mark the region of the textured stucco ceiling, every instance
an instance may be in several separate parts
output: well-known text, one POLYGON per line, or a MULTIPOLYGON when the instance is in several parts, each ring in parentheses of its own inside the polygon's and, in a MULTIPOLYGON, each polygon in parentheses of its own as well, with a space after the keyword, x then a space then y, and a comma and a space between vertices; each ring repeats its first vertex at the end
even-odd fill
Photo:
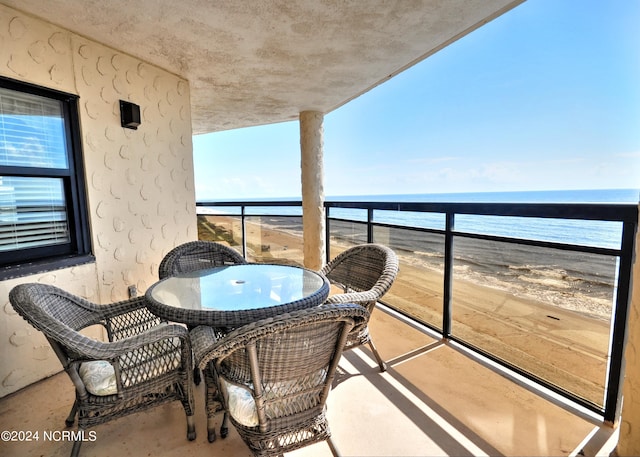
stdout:
POLYGON ((303 0, 294 2, 287 0, 181 0, 0 0, 4 4, 46 20, 182 76, 191 83, 193 133, 209 132, 296 119, 301 111, 312 110, 328 113, 492 19, 520 4, 524 0, 303 0))

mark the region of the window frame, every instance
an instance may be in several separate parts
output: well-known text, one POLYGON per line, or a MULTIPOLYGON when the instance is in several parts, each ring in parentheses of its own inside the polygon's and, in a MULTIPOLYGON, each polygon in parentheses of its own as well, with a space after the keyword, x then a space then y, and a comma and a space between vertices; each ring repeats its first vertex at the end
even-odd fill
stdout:
POLYGON ((11 90, 39 96, 60 101, 64 120, 64 134, 66 138, 68 168, 47 168, 0 165, 0 175, 22 177, 50 177, 62 179, 64 192, 70 238, 69 242, 55 245, 19 249, 0 253, 0 280, 68 267, 95 261, 92 251, 87 205, 85 177, 78 107, 79 96, 0 76, 0 87, 11 90))

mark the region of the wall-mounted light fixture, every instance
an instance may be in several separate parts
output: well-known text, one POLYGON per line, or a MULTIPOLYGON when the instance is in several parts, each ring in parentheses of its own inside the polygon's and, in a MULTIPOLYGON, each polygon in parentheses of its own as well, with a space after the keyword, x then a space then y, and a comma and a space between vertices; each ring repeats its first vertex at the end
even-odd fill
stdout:
POLYGON ((140 111, 140 107, 133 103, 122 100, 120 100, 121 122, 122 127, 136 130, 141 123, 140 111))

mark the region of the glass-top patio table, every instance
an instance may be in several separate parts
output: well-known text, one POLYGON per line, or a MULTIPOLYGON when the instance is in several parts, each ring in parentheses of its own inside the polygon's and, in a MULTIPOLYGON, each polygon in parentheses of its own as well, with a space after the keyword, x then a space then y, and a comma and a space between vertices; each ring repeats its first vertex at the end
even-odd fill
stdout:
POLYGON ((191 327, 206 325, 222 329, 233 329, 260 319, 322 304, 329 294, 329 282, 325 277, 317 272, 300 267, 269 264, 240 264, 197 271, 166 278, 158 282, 148 289, 146 293, 149 309, 158 316, 169 321, 183 323, 191 327))

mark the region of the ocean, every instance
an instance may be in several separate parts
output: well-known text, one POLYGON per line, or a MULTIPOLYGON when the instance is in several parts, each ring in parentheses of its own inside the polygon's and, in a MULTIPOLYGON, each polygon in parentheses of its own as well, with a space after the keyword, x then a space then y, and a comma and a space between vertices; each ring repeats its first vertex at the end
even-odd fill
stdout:
POLYGON ((490 192, 458 193, 396 194, 360 196, 326 196, 327 201, 403 201, 426 202, 454 202, 489 203, 638 203, 640 199, 640 189, 593 189, 589 190, 561 190, 490 192))
MULTIPOLYGON (((614 256, 568 251, 550 248, 454 237, 454 298, 456 279, 469 281, 549 304, 591 315, 600 319, 610 319, 617 276, 618 257, 614 256)), ((614 222, 463 215, 457 215, 455 226, 456 232, 477 233, 614 249, 620 249, 622 223, 614 222)), ((610 190, 548 191, 484 193, 385 195, 327 197, 327 201, 365 201, 507 203, 615 203, 638 204, 640 193, 637 189, 610 190)), ((388 245, 397 252, 402 261, 436 272, 442 272, 444 264, 444 237, 440 234, 397 228, 390 229, 377 227, 374 232, 377 241, 388 245)), ((331 221, 332 240, 348 244, 366 242, 366 231, 360 222, 366 221, 366 210, 331 208, 330 215, 347 221, 331 221)), ((374 221, 402 226, 444 230, 444 214, 437 214, 375 210, 374 221)), ((277 216, 301 216, 301 208, 275 207, 250 208, 246 214, 262 214, 261 223, 273 229, 301 235, 301 219, 277 216)), ((235 208, 215 208, 215 214, 235 212, 235 208)))
MULTIPOLYGON (((455 227, 457 231, 502 236, 512 236, 516 234, 520 238, 615 249, 620 249, 622 224, 617 222, 593 221, 579 221, 564 219, 552 219, 458 215, 455 227)), ((605 189, 603 190, 577 190, 543 191, 464 193, 432 194, 357 195, 349 196, 327 196, 326 201, 399 202, 494 203, 611 203, 637 204, 640 200, 640 189, 605 189)), ((411 212, 383 211, 376 210, 373 217, 376 222, 441 230, 445 228, 445 218, 443 214, 411 212)), ((302 215, 300 207, 249 207, 245 214, 290 215, 302 215)), ((363 222, 367 221, 367 211, 360 209, 331 208, 329 216, 363 222)), ((238 208, 216 208, 212 213, 240 212, 238 208)), ((277 199, 254 199, 249 201, 279 201, 296 200, 287 198, 277 199)))

